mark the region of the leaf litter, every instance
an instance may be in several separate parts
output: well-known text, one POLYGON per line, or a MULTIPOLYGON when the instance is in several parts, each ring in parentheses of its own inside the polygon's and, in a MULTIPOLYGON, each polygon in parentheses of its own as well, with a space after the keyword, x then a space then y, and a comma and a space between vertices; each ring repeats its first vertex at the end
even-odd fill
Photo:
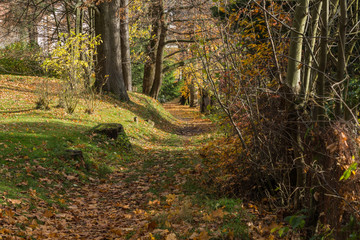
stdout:
MULTIPOLYGON (((32 198, 16 199, 8 198, 5 191, 3 195, 3 200, 6 204, 0 205, 0 239, 153 239, 164 239, 169 240, 182 239, 205 240, 213 238, 226 239, 237 239, 231 229, 222 229, 225 219, 235 219, 239 213, 242 218, 242 224, 247 225, 248 239, 274 239, 275 234, 270 230, 282 226, 276 215, 259 211, 255 205, 248 204, 240 207, 247 208, 251 214, 245 213, 243 209, 233 212, 229 212, 222 208, 210 210, 194 200, 192 193, 186 193, 185 185, 189 177, 198 178, 202 171, 201 163, 196 162, 198 149, 202 146, 198 139, 206 139, 212 127, 211 122, 205 119, 195 110, 173 102, 164 105, 166 109, 178 119, 177 123, 173 130, 177 133, 173 139, 164 140, 163 135, 156 139, 144 141, 143 151, 135 153, 134 157, 128 166, 111 174, 108 180, 90 178, 90 182, 85 184, 79 180, 79 176, 51 170, 41 166, 33 167, 28 167, 24 170, 30 175, 34 172, 45 172, 61 175, 69 181, 73 182, 72 186, 64 190, 61 183, 55 183, 45 175, 39 179, 41 184, 46 184, 52 191, 59 204, 50 205, 39 198, 38 193, 30 188, 26 193, 32 198), (179 162, 187 162, 181 166, 179 162)), ((28 182, 24 181, 18 184, 26 186, 28 182)), ((18 160, 8 158, 9 162, 18 160)), ((3 147, 7 148, 7 144, 2 143, 3 147)), ((12 90, 4 89, 10 94, 12 90)), ((77 146, 81 148, 86 146, 77 146)))

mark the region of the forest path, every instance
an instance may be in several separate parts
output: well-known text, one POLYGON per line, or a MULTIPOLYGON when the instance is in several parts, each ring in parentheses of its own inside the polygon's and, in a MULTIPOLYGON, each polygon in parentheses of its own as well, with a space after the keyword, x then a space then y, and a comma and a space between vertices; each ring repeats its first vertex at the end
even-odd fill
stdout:
MULTIPOLYGON (((53 233, 53 239, 166 239, 175 240, 179 235, 189 237, 195 231, 189 219, 196 216, 188 216, 202 211, 198 207, 192 206, 186 197, 197 189, 186 180, 190 174, 198 174, 200 157, 198 155, 199 149, 209 136, 208 132, 211 130, 211 122, 203 118, 198 109, 180 105, 175 101, 164 104, 165 109, 178 119, 174 132, 171 137, 160 142, 150 142, 151 146, 139 146, 134 149, 134 156, 127 165, 110 175, 110 181, 99 182, 95 180, 90 184, 80 188, 68 189, 70 205, 68 209, 53 216, 51 220, 45 223, 44 231, 53 233)), ((208 239, 206 232, 203 239, 208 239)))
POLYGON ((179 124, 178 133, 180 135, 190 136, 194 136, 202 134, 208 132, 210 132, 213 127, 212 123, 200 113, 198 107, 191 108, 186 105, 180 105, 177 99, 163 105, 166 110, 179 120, 179 124))

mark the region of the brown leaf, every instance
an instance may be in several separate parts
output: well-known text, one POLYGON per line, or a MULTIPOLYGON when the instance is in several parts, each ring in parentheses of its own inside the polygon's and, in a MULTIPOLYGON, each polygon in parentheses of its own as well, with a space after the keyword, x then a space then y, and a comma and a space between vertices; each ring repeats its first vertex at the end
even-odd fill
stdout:
POLYGON ((176 234, 174 233, 169 233, 171 234, 167 235, 165 239, 168 240, 177 240, 176 234))
POLYGON ((115 229, 111 229, 111 232, 117 235, 118 236, 122 236, 123 235, 123 231, 119 228, 113 228, 115 229))
POLYGON ((218 210, 213 211, 211 215, 213 218, 223 218, 225 214, 225 212, 221 209, 216 209, 218 210))
POLYGON ((7 199, 8 202, 12 204, 17 205, 21 204, 22 201, 17 199, 7 199))
POLYGON ((209 240, 210 238, 210 237, 207 232, 208 231, 202 231, 198 236, 193 239, 196 240, 209 240))
POLYGON ((155 228, 159 225, 154 221, 151 221, 148 225, 147 229, 148 229, 149 232, 151 232, 155 229, 157 229, 155 228))
POLYGON ((75 176, 68 175, 66 176, 67 180, 72 181, 72 180, 76 180, 78 178, 75 176))
POLYGON ((12 232, 12 230, 4 228, 0 230, 0 234, 11 234, 12 232))
POLYGON ((5 212, 6 215, 10 217, 12 217, 16 214, 15 213, 14 211, 10 209, 6 209, 5 212))
POLYGON ((52 211, 48 210, 47 209, 43 215, 48 218, 50 218, 54 216, 54 213, 52 211))

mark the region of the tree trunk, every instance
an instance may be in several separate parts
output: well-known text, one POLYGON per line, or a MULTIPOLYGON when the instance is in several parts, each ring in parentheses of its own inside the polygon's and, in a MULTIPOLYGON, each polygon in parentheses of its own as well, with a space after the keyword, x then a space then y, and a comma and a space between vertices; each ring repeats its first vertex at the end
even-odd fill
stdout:
POLYGON ((129 0, 122 0, 120 1, 121 13, 120 22, 121 44, 122 68, 125 86, 128 91, 132 91, 132 83, 131 64, 130 50, 129 35, 129 18, 128 20, 129 9, 128 11, 129 0))
POLYGON ((156 59, 156 55, 159 42, 160 30, 161 32, 160 25, 160 15, 161 11, 160 4, 162 0, 156 0, 158 1, 153 1, 151 4, 151 10, 150 8, 152 20, 153 21, 151 33, 151 38, 146 48, 147 59, 145 63, 144 69, 143 84, 143 93, 149 95, 150 95, 151 90, 154 82, 155 75, 156 59))
POLYGON ((189 88, 190 92, 189 97, 189 103, 190 107, 196 107, 196 92, 194 79, 192 77, 189 88))
POLYGON ((303 41, 303 36, 307 19, 309 4, 309 0, 301 0, 297 5, 295 11, 295 15, 293 25, 293 30, 291 33, 290 51, 287 69, 287 83, 294 93, 297 94, 300 92, 301 72, 302 49, 303 41))
POLYGON ((289 129, 288 133, 292 140, 291 144, 294 150, 294 158, 296 170, 296 189, 294 200, 294 204, 295 208, 301 208, 301 201, 305 184, 304 163, 303 153, 301 148, 302 144, 299 130, 300 128, 298 121, 297 105, 297 101, 301 88, 301 73, 303 36, 305 32, 305 26, 307 21, 309 6, 309 0, 299 0, 295 9, 295 13, 293 25, 293 29, 291 33, 291 38, 287 71, 287 77, 286 81, 289 88, 287 93, 288 109, 289 129))
POLYGON ((323 0, 323 6, 321 17, 321 30, 320 53, 319 66, 318 77, 316 87, 316 91, 318 99, 314 114, 314 120, 319 122, 319 125, 324 125, 325 117, 324 99, 325 95, 325 74, 327 62, 327 58, 328 30, 329 8, 329 0, 323 0))
POLYGON ((95 11, 95 20, 94 24, 95 30, 95 35, 98 36, 99 34, 103 42, 99 45, 97 47, 96 63, 95 68, 95 76, 94 89, 99 93, 101 92, 106 80, 105 79, 106 74, 105 67, 106 63, 105 62, 106 58, 105 48, 106 42, 104 41, 105 37, 105 18, 103 13, 105 7, 105 3, 98 5, 98 11, 95 11))
POLYGON ((120 0, 114 0, 110 2, 103 2, 98 6, 99 12, 96 17, 96 33, 101 35, 103 43, 98 48, 98 68, 99 73, 97 74, 96 87, 101 87, 105 91, 113 93, 119 100, 126 101, 130 101, 126 91, 123 77, 121 60, 120 33, 120 19, 118 15, 118 11, 120 6, 120 0))
POLYGON ((148 56, 149 57, 146 62, 144 67, 143 86, 143 93, 149 95, 153 84, 155 72, 155 57, 155 53, 149 53, 148 56))
MULTIPOLYGON (((67 27, 68 34, 70 34, 71 30, 71 26, 70 15, 71 14, 70 11, 70 7, 67 2, 64 2, 65 8, 66 19, 67 27)), ((55 17, 55 11, 54 13, 54 19, 55 17)))
POLYGON ((207 113, 209 112, 208 107, 210 104, 210 96, 207 90, 203 89, 201 89, 200 94, 201 95, 200 98, 200 112, 203 113, 207 113))
MULTIPOLYGON (((340 19, 338 47, 338 58, 337 75, 337 79, 338 83, 340 83, 344 81, 346 70, 346 55, 345 51, 346 37, 347 12, 347 2, 347 0, 340 1, 340 19)), ((343 83, 338 86, 339 90, 337 91, 339 96, 342 96, 341 89, 340 85, 341 86, 343 86, 345 90, 344 93, 344 101, 346 102, 348 83, 343 83)), ((336 101, 335 111, 335 115, 340 118, 341 114, 342 106, 341 101, 336 101)), ((349 120, 351 115, 349 109, 345 107, 344 110, 345 116, 344 116, 346 120, 349 120)))
POLYGON ((313 72, 314 72, 312 68, 313 64, 313 58, 315 54, 314 49, 315 51, 315 47, 318 31, 317 32, 318 27, 321 10, 322 6, 322 2, 320 1, 314 5, 312 12, 311 13, 312 20, 309 29, 310 34, 311 38, 308 44, 309 49, 306 51, 305 58, 306 67, 304 75, 304 83, 302 87, 304 96, 305 96, 305 101, 307 101, 310 94, 312 90, 311 86, 313 82, 313 72))
POLYGON ((75 33, 78 34, 82 33, 83 31, 83 11, 81 7, 82 3, 82 1, 80 0, 77 1, 75 8, 75 14, 76 17, 75 22, 75 33))
POLYGON ((28 27, 29 42, 31 46, 39 46, 38 41, 38 33, 36 24, 35 22, 28 27))
POLYGON ((167 28, 165 20, 165 15, 162 3, 162 0, 161 1, 161 7, 160 28, 160 34, 158 46, 156 53, 155 72, 154 77, 154 81, 149 95, 155 99, 157 99, 159 94, 162 83, 163 77, 162 71, 163 69, 163 64, 165 43, 167 32, 167 28))

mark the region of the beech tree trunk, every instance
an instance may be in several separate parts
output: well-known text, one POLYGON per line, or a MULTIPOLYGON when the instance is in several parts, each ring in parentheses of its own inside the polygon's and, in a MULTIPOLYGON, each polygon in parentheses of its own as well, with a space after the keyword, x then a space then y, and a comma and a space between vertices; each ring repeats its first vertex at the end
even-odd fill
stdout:
POLYGON ((200 99, 200 112, 203 113, 207 113, 209 112, 208 107, 210 105, 211 101, 210 96, 208 91, 204 89, 201 89, 200 96, 201 94, 200 99))
POLYGON ((131 62, 130 52, 129 33, 129 23, 128 16, 129 12, 128 8, 129 2, 128 0, 121 0, 120 3, 121 10, 120 19, 120 25, 121 45, 122 67, 123 74, 125 86, 128 91, 132 91, 132 83, 131 62))
POLYGON ((120 100, 125 101, 129 101, 125 86, 122 69, 121 54, 120 19, 118 13, 120 6, 120 0, 112 0, 114 1, 99 3, 98 9, 99 11, 96 16, 96 22, 95 26, 96 30, 96 34, 100 34, 103 42, 98 49, 98 59, 97 68, 98 72, 95 86, 105 91, 112 93, 120 100))
POLYGON ((196 107, 196 92, 194 80, 192 77, 191 82, 189 88, 190 92, 189 97, 189 106, 192 107, 196 107))
POLYGON ((318 99, 317 102, 318 104, 315 109, 314 116, 314 120, 319 122, 320 126, 324 124, 325 116, 324 98, 325 96, 325 73, 327 64, 328 40, 327 41, 328 36, 328 32, 329 10, 329 0, 323 0, 322 10, 321 17, 321 35, 320 48, 319 65, 319 69, 317 82, 316 87, 316 91, 318 99))
POLYGON ((160 16, 161 10, 160 6, 161 0, 157 1, 153 1, 151 4, 151 9, 150 9, 152 21, 153 21, 151 32, 151 38, 146 48, 147 59, 145 63, 144 69, 143 84, 143 93, 149 95, 151 91, 154 80, 155 74, 156 58, 156 54, 159 42, 160 30, 160 16))
POLYGON ((307 19, 308 13, 309 4, 309 0, 299 0, 296 7, 295 14, 295 18, 293 24, 293 31, 291 33, 290 51, 287 69, 287 83, 294 93, 297 94, 300 92, 301 72, 302 49, 303 43, 303 36, 307 19))
POLYGON ((314 72, 312 68, 313 64, 313 57, 315 54, 315 47, 318 34, 318 27, 320 15, 322 7, 322 1, 319 1, 319 2, 315 4, 311 12, 311 22, 309 28, 309 36, 311 36, 309 43, 308 42, 309 45, 305 55, 305 59, 306 67, 304 75, 304 79, 302 87, 304 96, 305 96, 305 100, 308 100, 308 98, 312 90, 312 88, 311 88, 314 78, 314 72))
POLYGON ((288 63, 287 70, 287 77, 286 81, 289 89, 287 94, 288 108, 288 117, 289 121, 287 129, 289 129, 288 134, 293 139, 292 146, 294 150, 294 154, 296 173, 296 190, 294 200, 294 204, 295 208, 300 209, 305 185, 304 161, 301 138, 299 130, 300 128, 298 121, 297 108, 297 103, 296 99, 298 99, 301 89, 301 77, 303 42, 309 7, 309 0, 301 0, 297 3, 292 29, 288 63))
POLYGON ((151 34, 152 38, 149 43, 147 47, 147 52, 148 58, 145 64, 144 68, 143 89, 143 93, 157 99, 162 83, 163 78, 162 73, 163 67, 164 49, 166 44, 167 28, 166 17, 163 0, 157 0, 152 2, 151 9, 151 14, 153 21, 151 34))
POLYGON ((160 25, 160 35, 159 39, 158 46, 156 53, 155 71, 153 84, 149 95, 155 99, 157 99, 159 94, 162 83, 163 77, 162 71, 163 67, 164 53, 165 43, 167 32, 167 28, 165 20, 165 15, 163 7, 161 10, 160 25))

